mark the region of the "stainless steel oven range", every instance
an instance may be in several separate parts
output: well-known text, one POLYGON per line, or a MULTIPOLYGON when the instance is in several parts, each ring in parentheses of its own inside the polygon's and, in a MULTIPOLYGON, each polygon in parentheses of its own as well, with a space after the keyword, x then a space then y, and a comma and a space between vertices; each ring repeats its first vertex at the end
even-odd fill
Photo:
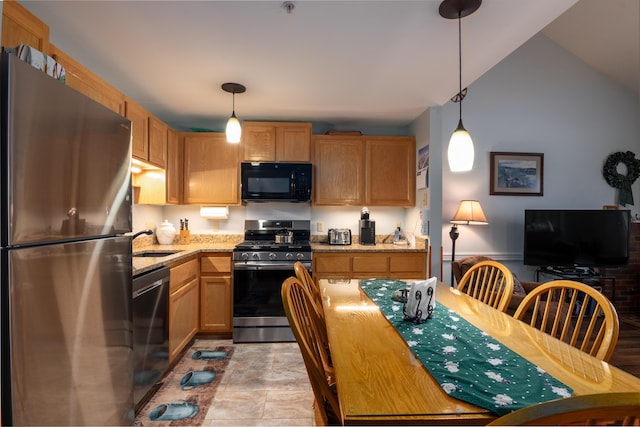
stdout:
POLYGON ((311 272, 312 253, 309 241, 310 235, 310 220, 245 220, 245 240, 234 248, 233 259, 233 288, 234 292, 233 313, 233 342, 276 342, 295 341, 284 312, 281 297, 281 285, 286 278, 296 275, 293 266, 299 260, 311 272))

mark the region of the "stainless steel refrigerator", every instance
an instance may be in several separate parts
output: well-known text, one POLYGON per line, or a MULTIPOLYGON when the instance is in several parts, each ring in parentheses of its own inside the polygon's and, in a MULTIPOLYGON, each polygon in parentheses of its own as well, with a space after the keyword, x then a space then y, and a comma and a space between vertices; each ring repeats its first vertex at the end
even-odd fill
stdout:
POLYGON ((131 183, 130 178, 131 122, 11 55, 3 53, 0 59, 1 142, 0 156, 1 234, 0 367, 1 425, 130 425, 133 421, 133 387, 131 240, 124 233, 131 231, 131 183))

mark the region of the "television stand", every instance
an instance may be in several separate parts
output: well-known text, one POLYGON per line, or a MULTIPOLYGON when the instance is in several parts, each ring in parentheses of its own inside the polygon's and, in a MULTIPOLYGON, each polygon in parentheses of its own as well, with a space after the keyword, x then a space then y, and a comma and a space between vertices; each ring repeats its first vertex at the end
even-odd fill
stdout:
POLYGON ((602 275, 592 268, 582 267, 555 267, 549 266, 547 267, 540 267, 535 272, 535 281, 540 283, 540 275, 545 275, 555 279, 574 280, 586 284, 590 286, 604 289, 605 285, 605 281, 611 281, 611 302, 615 307, 616 281, 615 275, 602 275))

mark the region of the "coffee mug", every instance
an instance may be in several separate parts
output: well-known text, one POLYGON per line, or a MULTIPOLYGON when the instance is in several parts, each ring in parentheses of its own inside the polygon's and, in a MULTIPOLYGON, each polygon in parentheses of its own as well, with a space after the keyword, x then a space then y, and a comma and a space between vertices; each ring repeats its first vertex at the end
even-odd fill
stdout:
POLYGON ((186 418, 193 418, 198 412, 200 408, 196 405, 192 405, 184 400, 177 400, 167 404, 161 404, 152 410, 149 415, 150 420, 154 421, 169 420, 169 421, 178 420, 186 418))
POLYGON ((181 390, 188 390, 211 382, 215 378, 216 374, 211 371, 188 371, 182 378, 180 381, 180 386, 181 390))
POLYGON ((198 350, 193 353, 192 358, 193 360, 202 359, 202 360, 209 359, 218 359, 222 358, 227 357, 228 353, 225 351, 204 351, 198 350))

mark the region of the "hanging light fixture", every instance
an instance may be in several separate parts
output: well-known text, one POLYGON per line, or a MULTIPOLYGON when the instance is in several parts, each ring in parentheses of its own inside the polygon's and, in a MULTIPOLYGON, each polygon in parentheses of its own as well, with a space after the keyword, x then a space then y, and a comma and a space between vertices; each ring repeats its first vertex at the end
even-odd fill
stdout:
POLYGON ((455 103, 459 103, 459 121, 457 126, 450 139, 448 149, 448 159, 449 167, 452 172, 457 172, 468 171, 472 169, 474 158, 474 149, 472 140, 470 135, 463 126, 462 117, 462 101, 467 93, 467 88, 462 89, 461 40, 461 18, 465 17, 473 13, 480 7, 482 0, 444 0, 440 5, 439 12, 442 17, 449 19, 458 19, 459 39, 459 92, 450 100, 455 103))
POLYGON ((239 143, 241 138, 241 125, 235 114, 235 93, 243 93, 246 91, 246 87, 240 84, 236 83, 224 83, 221 88, 225 91, 233 94, 233 105, 232 114, 230 118, 228 119, 226 127, 226 134, 227 142, 232 143, 239 143))

